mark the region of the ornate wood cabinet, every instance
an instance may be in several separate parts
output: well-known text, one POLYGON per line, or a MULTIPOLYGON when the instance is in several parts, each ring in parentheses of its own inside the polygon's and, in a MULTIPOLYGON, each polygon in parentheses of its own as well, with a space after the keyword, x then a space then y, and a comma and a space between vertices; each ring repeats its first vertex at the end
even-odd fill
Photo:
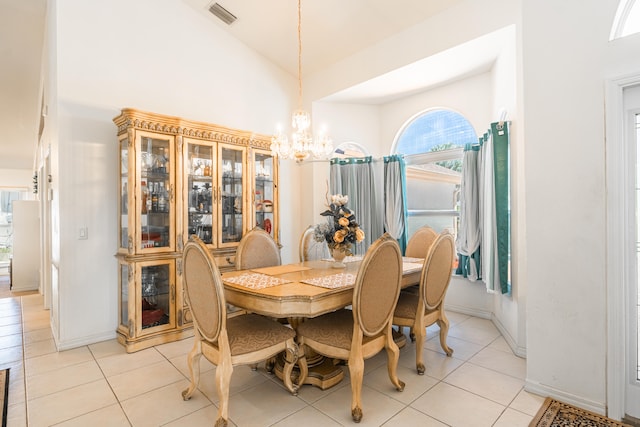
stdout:
POLYGON ((118 340, 131 352, 159 344, 183 338, 192 334, 192 319, 183 294, 181 257, 183 247, 191 234, 196 234, 207 244, 222 271, 233 269, 237 244, 247 231, 257 225, 268 231, 278 242, 278 181, 277 160, 268 149, 270 137, 210 124, 124 108, 114 121, 118 129, 119 157, 119 239, 117 255, 119 270, 119 313, 118 340))

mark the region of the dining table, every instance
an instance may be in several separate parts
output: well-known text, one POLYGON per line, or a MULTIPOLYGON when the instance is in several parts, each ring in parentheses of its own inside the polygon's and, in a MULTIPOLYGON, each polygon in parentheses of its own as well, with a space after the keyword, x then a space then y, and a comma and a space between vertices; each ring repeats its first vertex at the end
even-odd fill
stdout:
MULTIPOLYGON (((363 256, 349 256, 343 262, 344 268, 334 268, 333 259, 324 259, 245 270, 230 271, 222 273, 226 302, 231 305, 242 310, 288 321, 294 329, 304 319, 322 315, 351 305, 355 281, 363 256)), ((343 371, 335 366, 334 362, 319 355, 314 358, 307 355, 309 366, 309 375, 306 382, 322 389, 328 388, 340 382, 344 375, 343 371)), ((419 284, 424 259, 404 257, 403 262, 403 271, 401 287, 405 288, 419 284)), ((275 372, 281 378, 281 361, 276 361, 275 372)), ((399 338, 404 340, 404 334, 399 338)))

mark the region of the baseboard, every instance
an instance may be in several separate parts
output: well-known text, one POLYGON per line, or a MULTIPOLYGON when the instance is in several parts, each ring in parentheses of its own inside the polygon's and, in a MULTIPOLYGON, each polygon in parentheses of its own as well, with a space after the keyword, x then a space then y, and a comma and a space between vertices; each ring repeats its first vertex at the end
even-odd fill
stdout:
POLYGON ((449 311, 458 313, 472 316, 487 319, 492 319, 492 312, 490 311, 474 309, 467 307, 448 304, 445 304, 445 311, 449 311))
POLYGON ((56 339, 54 334, 54 340, 58 351, 62 351, 93 344, 103 341, 115 339, 116 335, 115 329, 113 332, 108 332, 101 334, 86 336, 79 339, 73 340, 60 341, 56 339))
POLYGON ((605 416, 607 415, 606 410, 606 404, 602 402, 596 402, 585 398, 561 391, 549 386, 526 379, 524 389, 527 391, 544 397, 548 396, 571 405, 605 416))
POLYGON ((515 355, 526 359, 526 347, 518 346, 516 341, 507 330, 496 316, 492 314, 491 319, 493 323, 500 332, 503 337, 515 355))

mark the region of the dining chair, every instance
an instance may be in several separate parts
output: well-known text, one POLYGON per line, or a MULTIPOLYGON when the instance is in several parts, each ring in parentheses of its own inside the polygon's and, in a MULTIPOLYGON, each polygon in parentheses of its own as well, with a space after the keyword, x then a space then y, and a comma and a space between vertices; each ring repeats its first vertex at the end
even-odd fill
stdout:
POLYGON ((423 375, 425 371, 423 359, 423 347, 426 335, 426 328, 436 322, 440 329, 440 344, 447 356, 451 356, 453 351, 446 343, 449 327, 449 322, 445 314, 444 305, 444 300, 451 278, 454 253, 454 237, 449 231, 443 231, 434 241, 425 259, 421 275, 418 294, 407 292, 401 292, 393 316, 393 324, 400 326, 409 326, 415 335, 416 359, 416 367, 419 375, 423 375))
POLYGON ((398 391, 403 391, 405 384, 397 377, 397 368, 399 357, 399 349, 392 336, 391 320, 399 294, 402 274, 402 258, 398 243, 386 233, 373 243, 366 253, 359 267, 355 280, 351 310, 345 308, 316 318, 306 319, 297 326, 297 337, 300 348, 300 377, 298 383, 303 384, 308 371, 305 352, 309 349, 330 358, 346 360, 350 375, 352 396, 351 407, 352 420, 359 423, 363 416, 361 399, 364 370, 364 360, 378 354, 382 349, 386 349, 388 373, 392 383, 398 391))
POLYGON ((280 248, 271 235, 258 226, 250 230, 240 241, 236 253, 236 259, 235 264, 237 270, 242 270, 281 265, 281 259, 280 248))
POLYGON ((421 258, 425 259, 431 245, 435 240, 439 234, 434 229, 427 225, 421 227, 412 235, 407 244, 405 252, 405 257, 421 258))
POLYGON ((331 258, 327 244, 325 241, 319 242, 314 239, 314 226, 310 225, 307 229, 305 229, 300 239, 299 248, 299 256, 300 262, 315 260, 327 259, 331 258))
POLYGON ((194 331, 194 345, 187 357, 190 379, 190 385, 182 392, 183 400, 189 400, 198 386, 200 375, 200 359, 202 355, 216 366, 215 378, 217 395, 220 400, 218 407, 216 426, 226 426, 228 420, 229 389, 234 366, 256 364, 283 352, 285 356, 285 363, 283 371, 283 380, 286 388, 296 396, 298 387, 293 385, 291 378, 294 364, 297 360, 298 348, 295 342, 295 330, 263 316, 255 314, 246 314, 227 318, 224 290, 222 281, 217 265, 203 242, 196 236, 191 236, 184 248, 182 257, 185 294, 193 315, 194 331))

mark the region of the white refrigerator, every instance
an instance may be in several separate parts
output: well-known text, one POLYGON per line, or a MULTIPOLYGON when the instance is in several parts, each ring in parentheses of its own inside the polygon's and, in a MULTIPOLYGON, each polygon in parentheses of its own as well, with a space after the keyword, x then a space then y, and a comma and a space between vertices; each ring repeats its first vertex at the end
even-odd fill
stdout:
POLYGON ((11 265, 11 291, 27 291, 39 289, 40 245, 39 206, 38 201, 32 200, 17 200, 12 202, 13 253, 11 265))

